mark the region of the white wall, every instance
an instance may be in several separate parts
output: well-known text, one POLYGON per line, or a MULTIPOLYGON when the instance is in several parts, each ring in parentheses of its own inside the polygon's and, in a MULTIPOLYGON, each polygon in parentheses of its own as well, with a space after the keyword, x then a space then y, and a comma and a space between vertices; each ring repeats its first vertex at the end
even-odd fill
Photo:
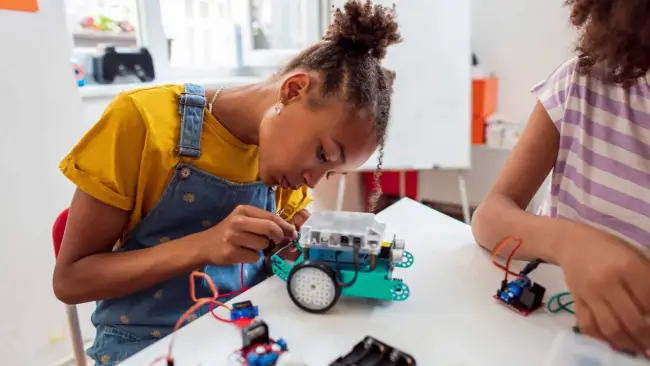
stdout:
MULTIPOLYGON (((533 85, 547 76, 561 63, 571 56, 571 51, 575 36, 574 30, 569 27, 568 10, 562 6, 564 0, 472 0, 472 49, 477 55, 484 69, 489 72, 493 72, 500 78, 498 112, 508 121, 525 122, 536 101, 529 91, 533 85)), ((508 156, 509 151, 479 147, 472 150, 472 169, 466 173, 469 202, 474 205, 478 204, 486 194, 508 156)), ((456 173, 451 171, 430 171, 420 173, 419 184, 420 199, 452 203, 460 203, 456 173)), ((358 181, 348 176, 348 187, 346 191, 346 208, 355 210, 362 209, 362 201, 358 187, 358 181)), ((333 209, 336 196, 336 184, 328 181, 318 189, 315 195, 323 200, 321 207, 333 209)))
POLYGON ((56 216, 69 202, 73 188, 62 177, 57 168, 59 162, 71 145, 80 137, 82 125, 81 106, 69 58, 72 40, 66 32, 63 0, 39 1, 40 11, 36 14, 0 10, 0 112, 0 153, 2 157, 2 174, 0 206, 2 210, 2 240, 0 244, 0 276, 2 280, 0 310, 2 321, 0 328, 0 351, 3 365, 48 365, 50 360, 69 352, 67 344, 50 342, 66 327, 64 308, 53 296, 51 279, 54 260, 51 236, 51 228, 56 216))

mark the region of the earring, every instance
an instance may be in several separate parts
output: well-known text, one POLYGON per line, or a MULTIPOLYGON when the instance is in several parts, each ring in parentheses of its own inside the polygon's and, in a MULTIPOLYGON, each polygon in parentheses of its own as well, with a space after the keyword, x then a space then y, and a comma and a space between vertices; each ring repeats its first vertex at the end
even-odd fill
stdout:
POLYGON ((276 115, 280 115, 281 111, 283 107, 283 104, 281 103, 277 103, 274 109, 276 114, 276 115))

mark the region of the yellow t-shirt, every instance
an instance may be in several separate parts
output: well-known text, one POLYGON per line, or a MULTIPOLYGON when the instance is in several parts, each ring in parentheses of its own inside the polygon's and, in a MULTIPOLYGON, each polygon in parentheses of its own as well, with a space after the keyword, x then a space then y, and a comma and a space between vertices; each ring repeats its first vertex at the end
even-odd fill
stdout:
MULTIPOLYGON (((181 157, 175 152, 179 140, 181 120, 178 110, 179 99, 183 89, 183 85, 163 85, 123 93, 116 97, 107 108, 100 119, 64 159, 59 166, 63 174, 83 191, 109 205, 131 212, 127 233, 132 230, 159 200, 174 172, 176 165, 183 159, 200 169, 226 180, 239 183, 253 182, 257 180, 259 152, 257 146, 244 144, 226 130, 206 109, 201 140, 202 155, 196 159, 181 157)), ((296 212, 305 207, 310 201, 306 187, 299 190, 276 190, 276 208, 283 209, 282 217, 289 221, 296 212)))

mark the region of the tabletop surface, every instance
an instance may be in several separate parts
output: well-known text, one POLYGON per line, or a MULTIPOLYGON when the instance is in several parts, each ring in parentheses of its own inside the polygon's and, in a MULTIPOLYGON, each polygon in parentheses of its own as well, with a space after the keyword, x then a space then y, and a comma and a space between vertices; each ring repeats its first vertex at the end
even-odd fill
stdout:
MULTIPOLYGON (((259 307, 260 318, 268 324, 271 338, 285 338, 291 351, 311 366, 326 365, 347 352, 368 334, 414 356, 419 365, 452 366, 474 366, 541 365, 555 336, 560 331, 570 329, 574 322, 573 316, 567 313, 552 314, 541 310, 526 318, 500 305, 493 298, 504 273, 491 264, 489 254, 476 245, 469 226, 405 197, 379 214, 376 220, 386 223, 386 237, 398 236, 406 241, 406 247, 415 257, 414 266, 404 269, 396 268, 394 274, 409 286, 411 294, 407 301, 379 304, 366 300, 343 297, 327 314, 309 314, 296 307, 289 298, 285 282, 273 276, 230 302, 250 300, 259 307)), ((186 326, 177 333, 173 351, 176 366, 236 365, 231 356, 241 345, 241 331, 232 325, 218 321, 208 314, 186 326)), ((530 277, 547 288, 546 298, 566 289, 560 269, 542 264, 530 277)), ((150 365, 153 360, 166 354, 169 336, 123 362, 123 366, 150 365)))

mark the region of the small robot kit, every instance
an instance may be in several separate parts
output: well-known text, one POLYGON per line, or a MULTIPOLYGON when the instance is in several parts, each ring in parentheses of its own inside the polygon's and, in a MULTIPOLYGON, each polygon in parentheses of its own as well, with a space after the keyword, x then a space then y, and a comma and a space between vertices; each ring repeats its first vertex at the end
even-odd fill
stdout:
POLYGON ((405 249, 405 242, 394 237, 392 241, 382 241, 386 225, 376 221, 373 213, 332 211, 314 212, 301 228, 296 246, 302 253, 292 265, 280 257, 278 252, 271 258, 273 273, 287 282, 287 290, 292 301, 301 309, 313 313, 323 313, 333 307, 341 296, 361 297, 389 301, 405 301, 410 295, 409 287, 400 279, 392 277, 394 268, 410 268, 414 261, 413 255, 405 249))
POLYGON ((416 361, 412 356, 372 337, 368 336, 352 348, 350 352, 334 361, 330 366, 416 366, 416 361))

